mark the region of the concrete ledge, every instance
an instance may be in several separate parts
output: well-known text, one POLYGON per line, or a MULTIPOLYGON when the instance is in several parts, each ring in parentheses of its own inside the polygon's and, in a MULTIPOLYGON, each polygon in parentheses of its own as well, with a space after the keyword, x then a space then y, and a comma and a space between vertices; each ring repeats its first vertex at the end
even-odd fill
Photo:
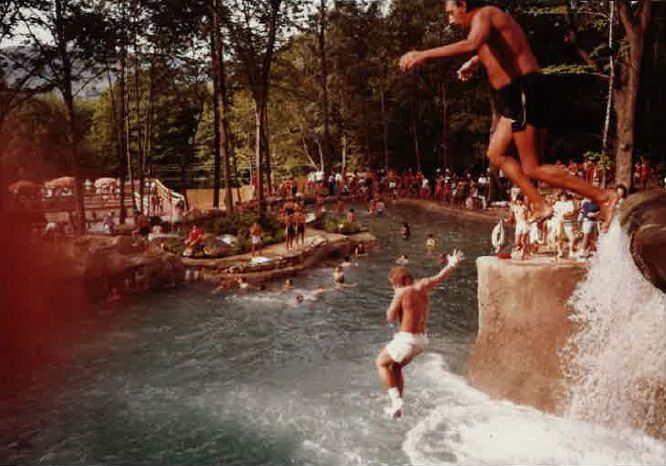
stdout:
POLYGON ((524 261, 503 260, 493 257, 482 257, 477 260, 478 276, 479 326, 476 343, 468 364, 468 377, 472 384, 492 397, 532 406, 547 412, 558 413, 563 395, 563 377, 560 367, 559 352, 574 328, 568 318, 570 311, 567 302, 578 283, 586 275, 585 265, 572 262, 555 262, 547 258, 524 261))

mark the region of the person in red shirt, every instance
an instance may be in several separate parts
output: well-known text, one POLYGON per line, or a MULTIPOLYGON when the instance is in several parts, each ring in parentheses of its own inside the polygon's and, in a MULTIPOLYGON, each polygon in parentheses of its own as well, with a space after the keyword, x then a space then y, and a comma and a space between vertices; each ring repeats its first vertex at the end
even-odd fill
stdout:
POLYGON ((203 236, 203 232, 198 225, 194 224, 188 236, 188 238, 184 243, 186 247, 194 248, 200 244, 203 236))

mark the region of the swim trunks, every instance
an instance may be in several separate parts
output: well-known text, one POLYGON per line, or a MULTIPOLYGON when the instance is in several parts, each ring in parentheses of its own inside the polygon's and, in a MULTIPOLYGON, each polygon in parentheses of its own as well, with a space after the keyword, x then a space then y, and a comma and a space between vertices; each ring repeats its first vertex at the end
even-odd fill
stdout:
POLYGON ((393 339, 385 348, 392 360, 397 363, 402 363, 407 358, 416 356, 425 350, 429 342, 427 337, 424 333, 416 334, 405 332, 399 332, 395 334, 393 339))
POLYGON ((496 91, 498 111, 502 116, 512 120, 512 132, 521 132, 529 125, 539 128, 548 127, 549 110, 549 90, 546 84, 546 78, 540 73, 532 73, 514 79, 510 84, 496 91))

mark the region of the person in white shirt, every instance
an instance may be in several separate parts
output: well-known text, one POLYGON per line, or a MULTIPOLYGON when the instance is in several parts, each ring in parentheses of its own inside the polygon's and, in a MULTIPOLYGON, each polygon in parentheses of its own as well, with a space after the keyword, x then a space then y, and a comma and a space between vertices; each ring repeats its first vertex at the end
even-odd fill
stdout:
POLYGON ((566 191, 562 191, 558 197, 558 201, 553 205, 554 212, 552 228, 556 237, 556 250, 558 259, 564 257, 563 245, 565 237, 568 243, 569 257, 573 257, 575 241, 574 230, 575 205, 570 195, 566 191))

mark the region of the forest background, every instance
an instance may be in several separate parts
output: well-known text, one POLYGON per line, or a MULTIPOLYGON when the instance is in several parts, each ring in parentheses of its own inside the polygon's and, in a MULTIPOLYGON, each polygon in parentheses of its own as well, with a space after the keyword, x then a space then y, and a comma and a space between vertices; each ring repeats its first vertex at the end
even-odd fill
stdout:
MULTIPOLYGON (((414 168, 432 174, 436 168, 482 171, 488 166, 485 153, 495 108, 484 75, 462 84, 454 74, 465 58, 432 63, 414 72, 400 73, 396 62, 407 50, 431 47, 465 37, 447 25, 442 0, 90 0, 6 0, 0 10, 0 155, 4 183, 20 179, 38 181, 71 174, 80 179, 110 176, 126 180, 155 176, 181 192, 189 188, 235 186, 259 175, 260 184, 270 186, 289 176, 301 176, 313 170, 414 168)), ((594 158, 619 180, 631 184, 631 163, 642 156, 658 167, 666 161, 666 70, 665 1, 624 1, 528 0, 496 2, 516 16, 552 83, 555 121, 546 153, 547 161, 594 158)))

